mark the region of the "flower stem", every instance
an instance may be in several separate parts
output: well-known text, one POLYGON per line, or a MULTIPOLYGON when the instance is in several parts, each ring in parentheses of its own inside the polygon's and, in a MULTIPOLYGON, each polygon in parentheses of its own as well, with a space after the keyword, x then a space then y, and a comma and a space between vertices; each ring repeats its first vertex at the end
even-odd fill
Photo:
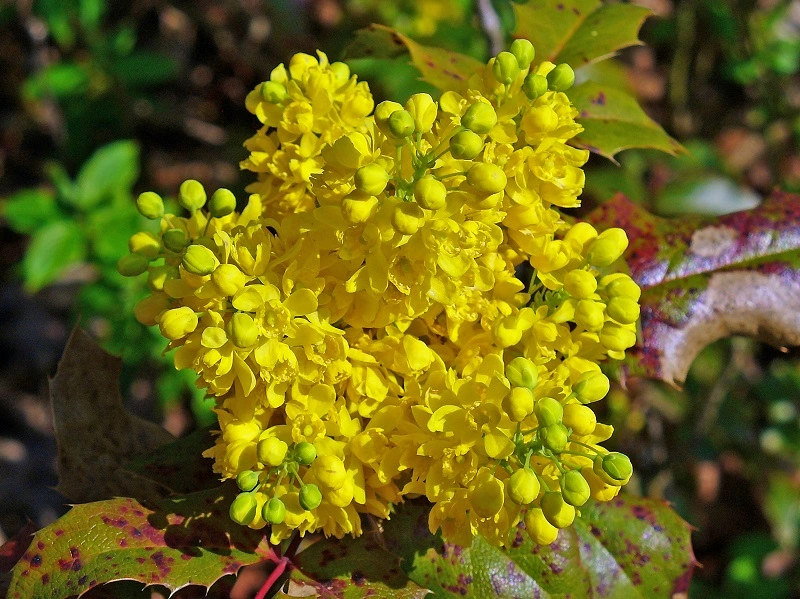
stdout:
POLYGON ((288 557, 284 556, 277 562, 275 567, 256 595, 254 599, 265 599, 267 594, 282 575, 290 561, 288 557))

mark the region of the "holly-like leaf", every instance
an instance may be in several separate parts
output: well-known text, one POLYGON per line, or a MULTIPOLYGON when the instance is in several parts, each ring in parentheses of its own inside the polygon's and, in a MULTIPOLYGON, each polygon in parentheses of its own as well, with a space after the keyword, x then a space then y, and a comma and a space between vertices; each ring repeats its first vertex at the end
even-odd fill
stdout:
POLYGON ((55 432, 59 451, 58 460, 59 482, 57 490, 74 502, 96 501, 117 496, 125 496, 152 499, 161 496, 161 489, 152 482, 134 476, 120 467, 133 458, 173 440, 172 436, 161 427, 131 414, 124 409, 119 389, 119 378, 122 361, 106 353, 83 331, 76 327, 70 338, 50 387, 55 432))
POLYGON ((627 231, 630 243, 625 255, 632 276, 642 289, 641 336, 624 364, 625 373, 659 378, 672 384, 683 381, 694 358, 704 347, 718 339, 738 334, 756 337, 779 346, 800 346, 800 196, 777 192, 757 208, 713 218, 691 218, 669 219, 656 217, 621 195, 604 204, 588 220, 601 227, 620 227, 627 231))
POLYGON ((163 585, 172 591, 188 585, 210 586, 222 576, 236 573, 241 567, 276 557, 262 533, 233 523, 227 513, 231 501, 238 491, 234 484, 193 494, 161 500, 151 508, 131 498, 118 498, 75 506, 57 521, 36 533, 26 551, 13 570, 7 599, 49 598, 59 599, 82 594, 92 588, 107 582, 128 579, 142 583, 163 585))
POLYGON ((640 44, 638 33, 645 19, 653 13, 649 9, 631 4, 605 4, 598 0, 562 0, 555 2, 548 0, 532 0, 526 4, 513 3, 517 26, 513 36, 529 39, 535 47, 537 62, 548 60, 555 63, 566 63, 575 68, 610 57, 621 48, 640 44))
POLYGON ((587 149, 612 160, 617 153, 623 150, 633 148, 651 148, 675 155, 685 151, 681 145, 664 131, 662 127, 650 118, 641 108, 635 98, 623 90, 589 81, 570 89, 568 95, 572 103, 579 111, 578 121, 585 129, 570 142, 575 146, 587 149))
POLYGON ((419 70, 423 80, 442 91, 464 91, 468 80, 471 75, 483 68, 483 63, 469 56, 435 47, 421 45, 410 38, 386 26, 374 24, 358 32, 355 40, 348 48, 346 54, 348 58, 393 58, 408 52, 412 64, 419 70))
POLYGON ((422 504, 405 504, 396 516, 386 523, 383 537, 388 549, 403 558, 402 564, 411 579, 443 599, 455 596, 479 598, 554 597, 575 599, 601 597, 623 598, 668 597, 687 591, 693 569, 696 564, 690 543, 690 526, 662 501, 625 496, 621 496, 608 503, 592 502, 581 509, 582 516, 569 528, 561 531, 556 542, 549 546, 537 546, 529 538, 521 523, 511 547, 505 550, 494 547, 478 536, 469 548, 443 543, 427 531, 427 507, 422 504))

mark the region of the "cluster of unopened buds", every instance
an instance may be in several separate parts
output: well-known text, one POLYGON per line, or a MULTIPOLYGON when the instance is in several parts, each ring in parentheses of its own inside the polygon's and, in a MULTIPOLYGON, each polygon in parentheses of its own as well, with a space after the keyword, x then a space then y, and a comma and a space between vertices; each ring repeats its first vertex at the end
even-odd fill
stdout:
POLYGON ((229 508, 232 520, 257 529, 269 525, 272 543, 295 533, 360 534, 362 514, 388 519, 403 497, 425 496, 433 503, 428 525, 452 542, 467 543, 478 533, 497 546, 509 543, 521 520, 535 543, 550 544, 590 497, 609 501, 632 476, 630 460, 601 446, 613 429, 597 422, 589 404, 606 396, 610 384, 598 365, 607 358, 620 359, 635 342, 640 288, 617 267, 628 240, 621 229, 598 232, 588 223, 567 224, 558 209, 579 205, 588 153, 566 143, 582 130, 565 92, 575 79, 568 65, 535 64, 532 44, 518 39, 465 82, 463 92, 446 91, 437 102, 428 94, 415 94, 403 105, 386 101, 375 107, 367 85, 351 75, 347 66, 300 53, 249 94, 246 105, 263 126, 245 145, 251 154, 241 165, 259 175, 241 212, 231 191, 218 189, 209 197, 199 181, 184 181, 176 198, 189 216, 166 214, 161 197, 149 191, 138 198, 139 212, 161 224, 158 233, 136 233, 118 270, 129 277, 147 273, 150 294, 136 306, 139 321, 158 326, 174 352, 175 367, 195 370, 199 386, 215 397, 220 433, 207 453, 222 478, 234 478, 241 491, 229 508))

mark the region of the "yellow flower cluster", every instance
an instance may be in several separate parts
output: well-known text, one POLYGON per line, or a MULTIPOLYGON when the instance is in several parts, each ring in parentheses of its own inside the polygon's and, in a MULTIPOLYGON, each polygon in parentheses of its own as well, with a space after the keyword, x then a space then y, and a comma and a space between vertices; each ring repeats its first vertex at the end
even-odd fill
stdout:
POLYGON ((466 93, 445 92, 439 101, 417 93, 403 105, 386 101, 374 107, 366 84, 357 82, 345 65, 301 54, 248 95, 247 106, 265 126, 246 143, 251 155, 242 165, 260 174, 245 208, 239 213, 229 190, 219 189, 209 199, 198 181, 185 181, 177 197, 190 216, 165 215, 161 198, 148 191, 137 200, 141 213, 161 222, 161 236, 137 233, 118 269, 131 277, 147 272, 152 294, 136 308, 139 320, 159 327, 175 352, 175 366, 196 371, 199 385, 215 398, 221 433, 207 453, 222 478, 235 478, 242 492, 229 510, 234 521, 256 528, 271 525, 271 541, 320 530, 329 535, 361 534, 361 514, 386 518, 405 495, 425 495, 433 504, 429 524, 449 540, 467 544, 478 533, 497 545, 506 544, 522 518, 536 543, 550 543, 589 498, 610 500, 631 477, 631 461, 598 445, 612 434, 587 405, 606 396, 610 384, 597 365, 608 357, 619 359, 636 341, 639 287, 614 268, 628 244, 622 229, 599 232, 585 222, 567 226, 557 208, 578 206, 587 154, 567 144, 581 129, 565 93, 575 78, 567 65, 533 64, 534 50, 527 40, 517 40, 470 79, 466 93))

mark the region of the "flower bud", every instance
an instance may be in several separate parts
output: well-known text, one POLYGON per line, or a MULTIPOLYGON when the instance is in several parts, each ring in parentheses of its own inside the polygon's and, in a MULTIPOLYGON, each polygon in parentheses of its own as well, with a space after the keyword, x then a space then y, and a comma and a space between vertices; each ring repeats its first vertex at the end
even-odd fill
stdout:
POLYGON ((288 449, 288 445, 282 440, 275 437, 268 437, 258 442, 256 449, 258 460, 267 466, 274 467, 280 466, 284 462, 288 449))
POLYGON ((413 133, 415 128, 415 124, 413 116, 406 110, 399 110, 392 113, 387 122, 387 128, 392 135, 397 138, 403 138, 407 137, 413 133))
POLYGON ((405 235, 412 235, 417 232, 424 221, 424 214, 421 208, 416 203, 404 202, 395 207, 392 217, 392 224, 397 231, 405 235))
POLYGON ((211 280, 223 296, 233 296, 245 287, 247 280, 246 276, 235 264, 220 264, 211 275, 211 280))
POLYGON ((319 487, 315 484, 306 484, 301 487, 299 494, 299 502, 302 508, 309 511, 318 508, 322 501, 322 494, 319 487))
POLYGON ((219 218, 229 215, 236 209, 236 197, 229 189, 223 188, 219 188, 213 194, 209 202, 208 209, 212 217, 219 218))
POLYGON ((169 229, 162 234, 162 242, 165 248, 172 252, 179 253, 183 251, 189 242, 188 236, 184 230, 177 228, 169 229))
POLYGON ((237 485, 242 492, 250 492, 256 489, 259 484, 259 475, 257 472, 250 470, 245 470, 238 473, 236 479, 237 485))
POLYGON ((443 208, 446 204, 447 189, 443 183, 430 175, 426 175, 416 182, 414 189, 414 197, 418 204, 425 209, 436 210, 443 208))
POLYGON ((608 394, 610 387, 609 379, 599 370, 592 370, 583 373, 572 387, 579 401, 584 404, 600 400, 608 394))
POLYGON ((161 196, 153 192, 144 192, 137 197, 136 206, 140 214, 146 218, 153 220, 163 217, 164 213, 164 204, 161 196))
POLYGON ((414 133, 425 133, 430 131, 436 119, 438 112, 438 107, 436 103, 428 93, 418 93, 412 95, 405 104, 405 109, 412 117, 414 121, 414 133))
POLYGON ((525 69, 529 67, 535 56, 535 51, 534 47, 530 41, 524 38, 520 38, 513 41, 510 47, 510 52, 516 59, 520 69, 525 69))
POLYGON ((497 122, 497 116, 495 111, 491 104, 484 102, 476 102, 469 107, 461 118, 461 123, 463 127, 477 134, 485 134, 492 130, 497 122))
POLYGON ((201 209, 205 203, 207 198, 206 193, 202 184, 196 180, 190 179, 183 182, 179 188, 178 201, 181 206, 190 212, 193 212, 201 209))
POLYGON ((545 517, 542 509, 538 508, 530 508, 525 515, 524 519, 526 530, 532 541, 537 544, 546 546, 552 544, 558 536, 558 529, 551 524, 545 517))
POLYGON ((338 83, 346 83, 350 78, 351 73, 349 66, 345 63, 339 61, 329 64, 330 69, 334 74, 338 83))
POLYGON ((228 336, 236 347, 243 348, 251 347, 258 340, 259 334, 259 329, 250 315, 243 312, 235 312, 226 326, 226 331, 228 336))
POLYGON ((589 299, 583 299, 578 302, 575 310, 574 321, 580 326, 589 331, 599 331, 603 326, 605 320, 604 307, 603 303, 589 299))
POLYGON ((457 133, 450 139, 449 146, 451 155, 456 159, 465 160, 472 160, 480 153, 483 148, 484 143, 480 136, 469 130, 465 130, 457 133))
POLYGON ((593 410, 581 404, 569 404, 564 407, 563 424, 572 430, 573 435, 584 436, 589 435, 594 432, 597 424, 596 416, 593 410))
POLYGON ((262 98, 267 102, 274 104, 280 103, 288 97, 288 93, 286 87, 281 83, 273 81, 268 81, 261 84, 261 88, 260 90, 262 98))
POLYGON ((559 401, 550 397, 543 397, 536 402, 535 413, 540 426, 546 427, 552 425, 560 423, 563 417, 563 407, 559 401))
POLYGON ((597 231, 591 224, 584 222, 578 222, 571 226, 564 236, 564 242, 568 244, 577 254, 584 254, 584 247, 596 239, 598 235, 597 231))
POLYGON ((163 336, 170 340, 177 340, 187 335, 195 330, 198 324, 198 318, 191 308, 185 306, 164 311, 159 320, 159 326, 163 336))
POLYGON ((489 518, 497 514, 503 506, 504 502, 504 496, 503 485, 498 479, 493 476, 489 476, 471 487, 468 492, 468 497, 472 511, 482 518, 489 518))
POLYGON ((615 486, 621 486, 627 483, 631 478, 633 471, 632 465, 630 459, 624 454, 617 452, 612 452, 603 456, 598 455, 594 460, 593 467, 593 471, 601 480, 607 484, 615 486))
POLYGON ((156 259, 161 251, 162 247, 158 238, 152 233, 140 231, 131 236, 129 240, 128 246, 131 253, 143 255, 150 260, 156 259))
POLYGON ((576 514, 573 506, 565 502, 561 492, 546 492, 541 499, 541 509, 547 521, 557 528, 562 529, 570 526, 573 522, 576 514))
POLYGON ((503 407, 511 420, 515 422, 520 422, 534 412, 534 397, 532 391, 526 387, 513 387, 508 395, 504 398, 503 407))
POLYGON ((515 56, 510 52, 500 52, 496 57, 493 66, 493 73, 498 82, 507 85, 513 84, 520 72, 520 64, 515 56))
POLYGON ((611 324, 606 324, 600 333, 600 343, 608 349, 612 351, 624 351, 636 344, 636 335, 635 331, 624 327, 611 324))
POLYGON ((374 113, 374 119, 380 130, 387 134, 388 131, 388 121, 392 114, 404 108, 401 105, 395 102, 389 101, 383 101, 376 106, 374 113))
POLYGON ((590 487, 591 493, 591 497, 599 501, 609 501, 615 497, 619 492, 621 486, 613 485, 609 485, 604 482, 594 473, 593 466, 585 466, 581 469, 581 473, 586 480, 590 487))
POLYGON ((538 382, 538 371, 535 365, 527 358, 521 356, 513 359, 506 367, 505 372, 506 377, 511 385, 517 387, 524 387, 533 390, 538 382))
POLYGON ((575 81, 575 75, 573 70, 566 62, 558 65, 548 73, 547 80, 549 89, 559 92, 563 92, 572 87, 575 81))
POLYGON ((146 257, 140 254, 129 254, 121 257, 116 264, 117 271, 122 275, 126 277, 135 277, 147 271, 150 262, 146 257))
POLYGON ((202 245, 194 244, 187 247, 182 259, 182 265, 187 272, 202 276, 211 274, 219 264, 217 257, 210 249, 202 245))
POLYGON ((317 480, 320 484, 329 489, 337 489, 344 485, 347 475, 342 460, 336 456, 330 455, 324 455, 316 458, 311 466, 311 470, 317 480))
POLYGON ((611 298, 622 297, 630 299, 637 303, 641 296, 641 289, 628 275, 621 275, 620 277, 615 279, 609 283, 606 289, 611 298))
POLYGON ((521 123, 523 130, 530 135, 537 135, 554 131, 558 126, 559 119, 555 111, 548 105, 533 106, 524 113, 521 123))
POLYGON ((531 503, 538 497, 540 490, 540 483, 535 473, 527 469, 520 469, 513 473, 507 482, 508 493, 512 500, 521 505, 527 505, 531 503))
POLYGON ((149 268, 147 283, 151 290, 163 291, 164 284, 168 281, 179 278, 180 274, 177 267, 169 265, 164 265, 160 266, 149 268))
POLYGON ((262 509, 262 518, 268 523, 272 525, 277 525, 284 522, 286 513, 286 508, 284 502, 275 496, 265 503, 262 509))
POLYGON ((595 277, 591 272, 584 270, 575 270, 568 272, 564 279, 564 289, 572 296, 580 299, 587 298, 593 294, 597 287, 597 282, 595 277))
POLYGON ((257 509, 257 501, 255 497, 252 493, 241 493, 232 501, 229 512, 231 520, 238 524, 246 526, 253 522, 255 518, 257 509))
POLYGON ((294 450, 296 460, 302 465, 309 466, 314 462, 317 456, 317 452, 315 447, 313 444, 304 441, 297 444, 294 450))
POLYGON ((351 194, 344 198, 341 205, 341 209, 342 215, 346 221, 352 224, 367 222, 375 213, 379 203, 377 198, 373 196, 365 196, 358 194, 351 194))
POLYGON ((591 494, 591 490, 587 481, 578 470, 570 470, 560 478, 561 494, 564 501, 568 504, 575 507, 580 507, 587 502, 591 494))
POLYGON ((619 228, 611 228, 600 233, 598 237, 591 246, 587 256, 588 263, 598 267, 604 267, 612 264, 621 257, 628 245, 628 241, 627 236, 624 230, 619 228))
POLYGON ((170 306, 170 298, 163 293, 155 293, 155 294, 147 296, 134 305, 134 315, 137 321, 146 326, 152 326, 158 324, 161 314, 167 310, 170 306))
POLYGON ((557 423, 545 427, 539 430, 539 435, 542 442, 546 447, 555 453, 559 453, 564 450, 569 440, 569 434, 567 429, 562 423, 557 423))
POLYGON ((612 319, 622 324, 633 324, 638 320, 640 313, 640 307, 637 302, 629 298, 620 296, 611 298, 607 305, 606 312, 612 319))
POLYGON ((359 168, 355 173, 354 180, 356 189, 370 196, 376 196, 383 192, 386 187, 390 177, 386 170, 379 163, 372 163, 359 168))
POLYGON ((507 182, 507 178, 503 170, 499 167, 493 164, 483 163, 477 163, 472 166, 467 173, 466 177, 468 184, 483 192, 491 194, 500 192, 505 189, 507 182))
POLYGON ((522 85, 522 89, 525 94, 531 101, 535 100, 548 91, 548 83, 546 77, 542 75, 533 73, 529 73, 524 80, 522 85))

